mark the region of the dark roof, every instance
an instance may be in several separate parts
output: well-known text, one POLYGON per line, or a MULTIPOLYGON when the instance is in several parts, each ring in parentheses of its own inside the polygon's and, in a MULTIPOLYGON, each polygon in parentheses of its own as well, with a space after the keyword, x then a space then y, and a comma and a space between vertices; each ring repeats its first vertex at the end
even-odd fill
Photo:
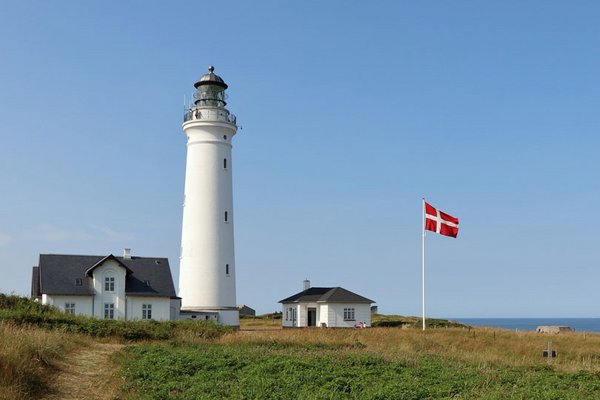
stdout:
POLYGON ((279 303, 317 302, 342 303, 375 303, 374 301, 364 297, 340 287, 312 287, 280 301, 279 303))
POLYGON ((32 278, 31 293, 31 297, 35 298, 36 297, 41 297, 40 287, 39 282, 39 267, 34 266, 32 269, 32 278))
MULTIPOLYGON (((128 270, 126 281, 126 295, 176 297, 168 259, 164 258, 144 257, 135 257, 127 258, 111 256, 62 255, 48 254, 41 254, 38 268, 39 278, 39 293, 55 295, 93 295, 92 277, 86 274, 88 270, 95 268, 102 262, 110 259, 114 259, 128 270), (79 280, 82 285, 77 285, 79 280)), ((34 266, 34 275, 36 274, 34 266)))
POLYGON ((208 66, 208 73, 202 75, 199 79, 194 85, 195 88, 199 88, 197 87, 208 84, 219 86, 227 90, 228 85, 224 82, 222 78, 214 73, 214 66, 208 66))

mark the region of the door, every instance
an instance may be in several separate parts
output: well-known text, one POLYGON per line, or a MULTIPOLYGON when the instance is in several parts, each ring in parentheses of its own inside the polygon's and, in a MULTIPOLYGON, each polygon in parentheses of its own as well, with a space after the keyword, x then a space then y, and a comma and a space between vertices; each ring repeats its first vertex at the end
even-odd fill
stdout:
POLYGON ((308 308, 308 324, 307 326, 311 327, 315 327, 316 325, 316 308, 308 308))

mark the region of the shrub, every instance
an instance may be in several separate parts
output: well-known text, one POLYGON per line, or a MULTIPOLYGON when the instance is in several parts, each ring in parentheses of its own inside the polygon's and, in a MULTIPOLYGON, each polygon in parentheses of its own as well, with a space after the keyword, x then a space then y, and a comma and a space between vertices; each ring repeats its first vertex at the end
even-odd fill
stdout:
POLYGON ((405 323, 405 322, 397 320, 382 320, 380 321, 375 321, 370 325, 373 327, 401 327, 408 324, 405 323))
POLYGON ((190 320, 174 321, 139 321, 106 320, 89 317, 71 315, 22 297, 11 295, 0 294, 0 321, 8 321, 18 325, 35 326, 52 330, 57 330, 70 333, 79 333, 97 337, 113 337, 131 341, 148 340, 159 340, 172 339, 182 336, 189 338, 211 339, 219 337, 232 329, 209 321, 194 321, 190 320))

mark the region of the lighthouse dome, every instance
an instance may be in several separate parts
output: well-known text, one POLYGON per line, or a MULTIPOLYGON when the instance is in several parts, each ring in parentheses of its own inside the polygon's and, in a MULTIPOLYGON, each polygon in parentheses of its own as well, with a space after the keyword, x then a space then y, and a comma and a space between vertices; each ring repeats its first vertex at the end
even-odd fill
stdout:
POLYGON ((194 85, 195 88, 199 88, 200 86, 207 85, 214 85, 222 87, 223 89, 227 89, 228 85, 224 82, 222 78, 214 73, 214 66, 210 65, 208 69, 208 73, 202 75, 199 79, 194 85))

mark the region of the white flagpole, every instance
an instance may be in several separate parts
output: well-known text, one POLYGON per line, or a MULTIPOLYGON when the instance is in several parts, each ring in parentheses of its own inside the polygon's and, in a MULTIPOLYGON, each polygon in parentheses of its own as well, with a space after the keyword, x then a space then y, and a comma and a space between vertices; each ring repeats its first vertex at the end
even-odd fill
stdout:
POLYGON ((424 331, 426 326, 425 315, 425 223, 426 215, 425 204, 425 200, 426 199, 422 198, 422 255, 422 330, 424 331))

